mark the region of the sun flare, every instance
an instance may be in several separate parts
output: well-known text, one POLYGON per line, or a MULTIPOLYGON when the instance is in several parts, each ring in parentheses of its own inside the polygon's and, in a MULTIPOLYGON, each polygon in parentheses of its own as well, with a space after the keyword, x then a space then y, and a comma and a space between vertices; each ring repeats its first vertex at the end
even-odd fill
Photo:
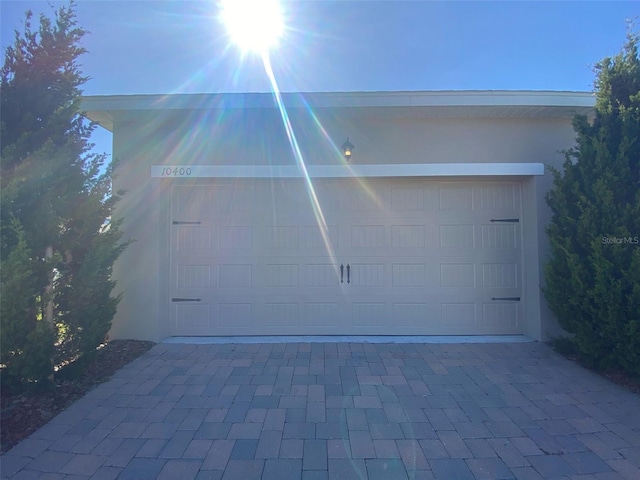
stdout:
POLYGON ((278 0, 221 0, 221 19, 228 31, 232 41, 244 51, 248 51, 263 54, 277 45, 279 39, 282 35, 284 28, 284 22, 281 7, 278 0))

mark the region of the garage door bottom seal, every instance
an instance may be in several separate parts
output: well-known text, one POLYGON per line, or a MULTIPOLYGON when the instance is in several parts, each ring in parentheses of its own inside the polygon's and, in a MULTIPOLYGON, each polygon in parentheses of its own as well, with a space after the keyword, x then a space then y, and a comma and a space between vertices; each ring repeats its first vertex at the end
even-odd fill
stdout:
POLYGON ((521 343, 534 342, 531 338, 521 335, 461 336, 459 336, 240 336, 218 337, 193 337, 183 336, 166 338, 161 342, 167 344, 248 344, 301 343, 383 343, 406 344, 451 344, 480 343, 521 343))

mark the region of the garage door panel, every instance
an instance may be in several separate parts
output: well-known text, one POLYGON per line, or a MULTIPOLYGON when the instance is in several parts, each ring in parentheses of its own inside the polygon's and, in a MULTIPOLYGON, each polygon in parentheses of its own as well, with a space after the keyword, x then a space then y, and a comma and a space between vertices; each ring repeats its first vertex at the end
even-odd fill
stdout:
POLYGON ((217 233, 214 228, 207 226, 197 226, 180 226, 173 229, 174 234, 173 245, 175 245, 175 251, 181 255, 197 255, 210 254, 217 246, 217 233))
POLYGON ((231 263, 227 263, 218 265, 218 285, 219 289, 245 287, 252 287, 254 275, 254 265, 250 263, 243 264, 231 263))
POLYGON ((349 268, 344 275, 344 281, 349 283, 353 287, 383 287, 387 286, 386 281, 388 277, 386 273, 386 265, 382 263, 366 262, 357 262, 359 263, 348 264, 349 268))
MULTIPOLYGON (((314 187, 315 197, 322 211, 326 215, 333 214, 341 211, 342 207, 342 202, 338 195, 339 190, 335 185, 324 182, 314 182, 314 187)), ((305 199, 309 198, 311 202, 308 191, 305 194, 305 199)))
POLYGON ((254 211, 257 207, 261 210, 263 214, 284 215, 294 215, 301 211, 309 207, 308 196, 305 186, 299 181, 288 179, 272 179, 265 182, 255 181, 253 187, 255 193, 259 198, 259 202, 251 204, 254 211))
POLYGON ((522 295, 521 262, 520 185, 506 182, 454 182, 419 179, 367 179, 365 191, 359 181, 322 179, 314 183, 327 228, 320 228, 304 182, 292 179, 274 181, 256 179, 174 188, 172 204, 170 297, 192 301, 170 303, 172 335, 341 334, 465 335, 521 333, 522 301, 514 301, 522 295), (245 206, 230 207, 236 201, 245 206), (247 198, 254 204, 247 209, 247 198))
POLYGON ((300 306, 297 302, 283 301, 273 301, 264 303, 256 320, 257 323, 262 323, 267 329, 274 328, 279 328, 286 327, 289 332, 298 330, 301 316, 300 306))
POLYGON ((356 301, 351 304, 350 318, 352 319, 352 324, 355 329, 360 329, 370 327, 389 327, 391 316, 386 303, 382 302, 368 301, 369 302, 356 301))
POLYGON ((468 213, 472 212, 474 204, 473 199, 473 187, 470 185, 444 185, 439 187, 438 196, 438 206, 440 212, 446 212, 447 216, 449 216, 453 213, 468 213))
POLYGON ((310 253, 316 255, 328 252, 327 244, 332 251, 339 247, 339 228, 335 225, 328 225, 322 228, 315 224, 292 224, 290 219, 280 225, 269 225, 259 228, 255 227, 253 237, 262 239, 262 242, 253 242, 253 250, 255 254, 264 255, 281 255, 282 251, 289 255, 301 254, 306 256, 310 253))
POLYGON ((427 287, 428 272, 427 265, 423 263, 395 263, 392 265, 391 286, 401 288, 405 287, 427 287))
POLYGON ((288 288, 300 286, 299 271, 299 265, 294 263, 282 264, 273 264, 271 263, 266 265, 265 271, 266 287, 273 288, 277 288, 281 287, 288 288))
POLYGON ((266 247, 270 250, 287 249, 298 249, 298 243, 299 229, 297 225, 272 225, 265 228, 266 247))
POLYGON ((340 247, 339 240, 339 229, 337 225, 332 224, 322 227, 313 224, 311 225, 303 225, 300 229, 300 244, 302 248, 314 250, 320 249, 326 251, 328 243, 334 251, 340 247))
POLYGON ((511 329, 515 333, 518 327, 520 312, 520 305, 517 303, 483 303, 482 308, 481 326, 484 328, 493 328, 499 331, 511 329))
POLYGON ((424 249, 428 242, 429 227, 422 224, 391 224, 391 248, 404 250, 407 249, 424 249))
POLYGON ((304 263, 304 282, 305 287, 310 287, 315 290, 319 288, 328 287, 335 288, 339 283, 339 274, 338 267, 333 263, 326 262, 328 263, 304 263))
POLYGON ((479 210, 499 211, 510 212, 520 212, 520 191, 517 185, 511 184, 492 184, 475 187, 474 193, 476 198, 476 205, 479 210))
POLYGON ((211 305, 207 304, 179 304, 173 306, 174 316, 174 328, 178 331, 184 332, 185 335, 201 335, 203 331, 211 330, 211 305))
POLYGON ((387 227, 383 224, 372 224, 352 225, 349 232, 349 246, 355 250, 382 249, 387 248, 389 243, 387 240, 387 227))
POLYGON ((187 290, 198 289, 209 289, 215 286, 212 265, 204 263, 206 264, 183 265, 176 265, 175 288, 178 290, 183 289, 187 290))
POLYGON ((253 304, 245 302, 228 300, 217 303, 217 326, 222 329, 232 329, 236 331, 243 330, 248 333, 252 327, 252 316, 253 304))
POLYGON ((450 329, 453 331, 460 328, 466 328, 470 329, 476 326, 476 304, 471 302, 450 302, 450 303, 441 303, 441 324, 445 330, 450 329))
POLYGON ((237 250, 239 249, 251 251, 253 243, 254 229, 251 225, 220 225, 217 227, 218 239, 218 249, 223 250, 237 250))
POLYGON ((454 288, 458 289, 465 288, 476 288, 476 281, 475 264, 471 263, 440 263, 440 286, 446 288, 454 288))
POLYGON ((423 212, 425 208, 425 192, 423 186, 406 186, 396 185, 391 188, 391 206, 393 211, 398 212, 423 212))
POLYGON ((172 198, 172 218, 182 218, 193 217, 193 219, 201 218, 205 217, 211 213, 213 205, 212 199, 213 191, 211 188, 204 186, 199 187, 189 186, 174 186, 172 198))
POLYGON ((448 249, 456 251, 472 249, 476 246, 474 231, 474 225, 470 223, 459 223, 455 224, 445 224, 439 226, 439 248, 444 249, 448 249))
POLYGON ((518 265, 515 261, 508 263, 486 263, 481 265, 481 287, 486 288, 514 289, 519 287, 519 272, 518 265))
POLYGON ((330 327, 330 329, 326 332, 330 332, 341 325, 341 321, 343 310, 341 310, 341 303, 334 301, 310 301, 304 303, 304 315, 301 320, 301 325, 305 327, 319 328, 330 327))
POLYGON ((435 325, 429 323, 430 316, 429 313, 433 311, 432 305, 424 302, 394 302, 392 305, 393 311, 392 318, 394 327, 402 327, 416 329, 419 331, 424 331, 431 326, 431 330, 435 325))
POLYGON ((377 213, 382 210, 388 209, 389 201, 388 188, 382 188, 375 190, 362 185, 358 185, 354 182, 345 183, 345 188, 339 188, 338 198, 341 200, 340 211, 347 215, 352 214, 358 215, 364 213, 377 213))

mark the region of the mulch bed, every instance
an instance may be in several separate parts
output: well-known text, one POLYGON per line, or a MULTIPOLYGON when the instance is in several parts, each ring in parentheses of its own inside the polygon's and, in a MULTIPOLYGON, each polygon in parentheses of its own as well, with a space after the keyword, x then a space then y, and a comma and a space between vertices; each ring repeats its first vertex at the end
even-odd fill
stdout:
POLYGON ((636 394, 640 395, 640 378, 632 377, 626 373, 610 369, 597 369, 589 368, 581 359, 577 354, 564 355, 564 357, 579 364, 584 368, 590 370, 607 379, 627 389, 636 394))
POLYGON ((154 342, 133 340, 113 340, 98 350, 95 357, 88 363, 81 374, 72 374, 73 367, 66 367, 57 372, 53 387, 46 391, 37 393, 31 392, 14 395, 10 395, 3 391, 1 396, 0 435, 0 452, 5 452, 45 424, 75 401, 80 398, 97 385, 107 380, 118 370, 134 360, 154 346, 154 342))

